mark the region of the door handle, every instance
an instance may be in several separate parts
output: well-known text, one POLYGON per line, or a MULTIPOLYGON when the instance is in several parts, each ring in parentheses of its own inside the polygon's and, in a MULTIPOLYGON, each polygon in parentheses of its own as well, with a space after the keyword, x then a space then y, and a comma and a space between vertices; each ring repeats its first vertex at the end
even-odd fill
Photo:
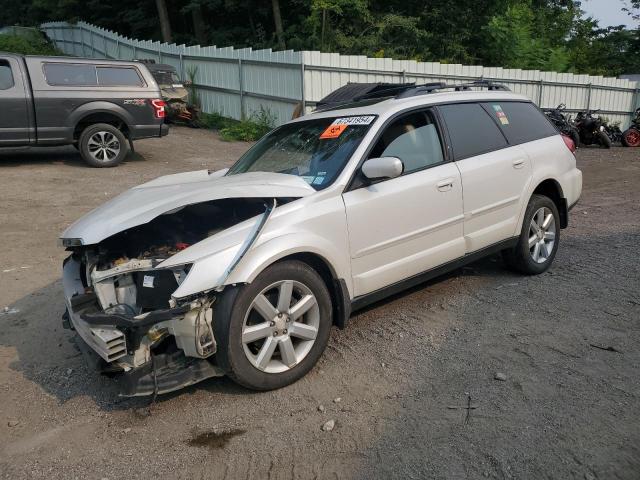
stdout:
POLYGON ((523 167, 525 163, 525 160, 523 159, 518 159, 513 161, 513 166, 515 169, 519 169, 523 167))
POLYGON ((436 185, 438 190, 442 192, 448 191, 449 190, 453 188, 453 178, 449 178, 439 181, 436 185))

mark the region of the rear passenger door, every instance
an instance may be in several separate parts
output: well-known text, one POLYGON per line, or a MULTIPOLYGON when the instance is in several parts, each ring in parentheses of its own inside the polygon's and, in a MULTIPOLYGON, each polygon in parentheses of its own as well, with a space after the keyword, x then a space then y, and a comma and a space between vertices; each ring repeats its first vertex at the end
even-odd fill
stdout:
POLYGON ((532 177, 532 169, 529 157, 520 146, 509 144, 499 125, 511 123, 511 118, 503 111, 501 102, 493 102, 486 105, 475 103, 466 103, 446 105, 438 107, 447 127, 454 158, 462 178, 464 213, 464 238, 467 254, 515 236, 516 232, 520 209, 532 177))
POLYGON ((0 56, 0 147, 7 146, 22 146, 30 143, 31 119, 26 87, 18 61, 14 58, 0 56))

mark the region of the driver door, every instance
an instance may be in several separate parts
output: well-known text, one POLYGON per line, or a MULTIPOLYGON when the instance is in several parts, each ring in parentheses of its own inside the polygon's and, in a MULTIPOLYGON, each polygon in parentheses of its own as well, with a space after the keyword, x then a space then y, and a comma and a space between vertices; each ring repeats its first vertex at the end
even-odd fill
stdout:
POLYGON ((354 290, 355 297, 372 292, 431 269, 464 255, 462 186, 460 174, 455 164, 445 160, 439 127, 431 110, 427 109, 401 115, 383 128, 368 158, 385 157, 396 157, 403 161, 404 170, 401 176, 376 182, 358 182, 343 194, 347 217, 354 290))

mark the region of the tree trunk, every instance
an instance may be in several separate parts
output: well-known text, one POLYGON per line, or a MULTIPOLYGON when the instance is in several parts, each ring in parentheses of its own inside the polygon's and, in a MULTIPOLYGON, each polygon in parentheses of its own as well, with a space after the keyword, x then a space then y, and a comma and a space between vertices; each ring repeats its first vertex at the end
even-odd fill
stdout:
POLYGON ((197 41, 201 46, 205 46, 207 42, 205 27, 205 24, 203 19, 202 8, 200 4, 198 4, 191 9, 192 20, 194 29, 194 33, 197 41))
POLYGON ((278 43, 278 47, 283 50, 286 48, 283 31, 282 20, 280 11, 279 0, 272 0, 273 15, 274 17, 275 30, 278 43))
POLYGON ((171 29, 168 12, 165 0, 155 0, 156 5, 158 12, 161 30, 162 39, 164 42, 171 43, 171 29))

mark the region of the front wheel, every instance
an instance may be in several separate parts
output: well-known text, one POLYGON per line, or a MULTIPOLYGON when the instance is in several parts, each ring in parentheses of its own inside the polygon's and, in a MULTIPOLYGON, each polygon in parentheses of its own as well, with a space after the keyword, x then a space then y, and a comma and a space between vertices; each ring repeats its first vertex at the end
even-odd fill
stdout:
POLYGON ((112 167, 122 162, 128 152, 128 145, 127 140, 123 133, 111 124, 100 124, 89 125, 82 133, 78 143, 80 152, 85 162, 94 167, 112 167))
POLYGON ((332 323, 332 307, 330 295, 324 282, 317 272, 304 263, 290 260, 277 263, 269 267, 250 284, 226 289, 216 304, 214 325, 218 348, 215 359, 231 378, 245 387, 256 390, 269 390, 283 387, 300 379, 316 364, 326 347, 332 323))
POLYGON ((557 252, 560 236, 560 225, 557 207, 551 199, 545 196, 534 194, 531 198, 527 207, 520 236, 517 245, 512 249, 504 252, 505 261, 511 267, 523 273, 531 275, 545 272, 550 266, 557 252))
POLYGON ((634 128, 630 128, 624 132, 622 136, 622 144, 626 147, 640 147, 640 130, 634 128))

